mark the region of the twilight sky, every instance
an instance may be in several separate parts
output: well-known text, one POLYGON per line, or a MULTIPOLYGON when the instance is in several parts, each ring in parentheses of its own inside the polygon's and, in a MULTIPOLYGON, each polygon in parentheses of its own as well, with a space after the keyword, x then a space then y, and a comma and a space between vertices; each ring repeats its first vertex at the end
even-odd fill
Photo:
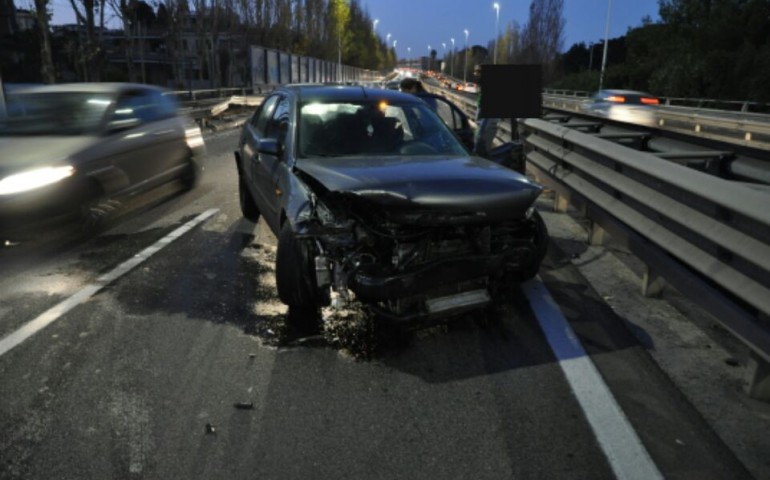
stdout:
MULTIPOLYGON (((496 0, 360 0, 373 19, 378 19, 376 30, 382 38, 391 33, 389 44, 396 40, 398 56, 402 58, 409 56, 407 48, 411 46, 411 56, 428 55, 428 45, 437 50, 439 57, 443 56, 442 41, 451 50, 451 37, 455 38, 455 47, 460 48, 465 45, 465 29, 469 30, 468 43, 486 45, 495 35, 496 13, 493 5, 496 0)), ((603 40, 607 18, 608 0, 564 0, 565 35, 564 48, 565 52, 573 43, 584 42, 588 43, 603 40)), ((648 15, 655 21, 659 20, 658 9, 658 0, 612 0, 609 37, 614 38, 625 34, 629 28, 641 25, 643 16, 648 15)), ((500 6, 499 27, 501 32, 505 25, 513 21, 522 26, 528 19, 530 0, 497 0, 500 6)))
MULTIPOLYGON (((439 57, 443 56, 443 43, 451 50, 451 38, 455 38, 455 47, 462 48, 465 44, 465 29, 469 30, 468 43, 486 45, 495 35, 496 13, 493 5, 495 0, 361 0, 361 4, 367 9, 372 19, 377 19, 376 31, 384 39, 390 32, 389 45, 396 41, 397 54, 401 58, 425 56, 429 53, 428 45, 437 50, 439 57)), ((564 0, 565 33, 564 46, 565 51, 573 44, 581 41, 586 43, 603 41, 609 0, 564 0)), ((639 26, 643 17, 648 14, 654 21, 658 20, 658 0, 612 0, 609 37, 613 38, 625 34, 629 27, 639 26)), ((512 20, 523 26, 528 17, 529 0, 497 0, 500 5, 499 24, 500 31, 512 20)), ((54 7, 53 24, 74 23, 74 18, 68 0, 50 0, 54 7)))

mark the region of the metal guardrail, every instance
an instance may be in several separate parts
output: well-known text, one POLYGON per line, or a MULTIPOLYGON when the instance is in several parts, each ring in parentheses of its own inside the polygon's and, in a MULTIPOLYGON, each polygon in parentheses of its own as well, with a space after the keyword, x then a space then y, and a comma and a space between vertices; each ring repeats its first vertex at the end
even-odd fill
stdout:
POLYGON ((588 217, 599 228, 610 233, 615 240, 625 244, 648 265, 646 289, 651 289, 651 281, 660 276, 712 313, 723 326, 750 348, 757 367, 749 387, 749 394, 770 399, 770 247, 770 189, 726 181, 596 137, 540 119, 528 119, 522 122, 524 146, 528 169, 543 183, 554 189, 560 197, 581 204, 588 217))
MULTIPOLYGON (((747 393, 754 397, 770 401, 770 242, 770 187, 728 181, 598 137, 540 119, 519 120, 528 172, 555 192, 557 209, 564 211, 568 202, 576 203, 592 223, 591 239, 598 243, 605 232, 646 264, 647 270, 642 283, 643 293, 652 295, 659 291, 662 279, 711 313, 729 331, 751 350, 747 393)), ((471 117, 475 114, 475 103, 465 96, 437 91, 454 101, 471 117)), ((502 120, 498 126, 498 140, 509 141, 511 137, 510 123, 502 120)), ((735 128, 730 119, 722 127, 735 128)))

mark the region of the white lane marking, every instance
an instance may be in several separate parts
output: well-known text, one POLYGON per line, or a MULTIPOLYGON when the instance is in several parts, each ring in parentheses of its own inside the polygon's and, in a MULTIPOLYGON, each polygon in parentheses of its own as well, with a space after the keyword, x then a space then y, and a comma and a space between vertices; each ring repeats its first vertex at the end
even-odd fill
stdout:
POLYGON ((97 278, 94 283, 87 285, 70 297, 54 306, 7 336, 0 340, 0 357, 42 329, 55 321, 78 305, 86 301, 106 286, 127 273, 169 244, 180 237, 218 212, 220 209, 210 209, 196 217, 128 260, 119 265, 111 271, 97 278))
POLYGON ((664 478, 660 472, 599 373, 543 283, 538 277, 523 284, 522 288, 558 361, 573 392, 583 410, 600 446, 617 478, 647 480, 664 478))

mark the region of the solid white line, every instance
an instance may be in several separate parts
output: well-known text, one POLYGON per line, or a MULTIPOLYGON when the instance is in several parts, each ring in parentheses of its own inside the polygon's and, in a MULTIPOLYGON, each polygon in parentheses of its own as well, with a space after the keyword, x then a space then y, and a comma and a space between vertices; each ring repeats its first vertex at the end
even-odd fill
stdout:
POLYGON ((86 301, 106 286, 124 275, 145 261, 163 248, 218 212, 218 209, 210 209, 196 217, 128 260, 119 265, 111 271, 97 278, 95 282, 86 286, 70 297, 49 309, 7 336, 0 340, 0 357, 39 331, 55 321, 78 305, 86 301))
POLYGON ((543 283, 538 278, 524 283, 522 287, 553 351, 577 400, 581 406, 602 450, 617 478, 646 480, 655 479, 663 479, 663 477, 599 373, 543 283))

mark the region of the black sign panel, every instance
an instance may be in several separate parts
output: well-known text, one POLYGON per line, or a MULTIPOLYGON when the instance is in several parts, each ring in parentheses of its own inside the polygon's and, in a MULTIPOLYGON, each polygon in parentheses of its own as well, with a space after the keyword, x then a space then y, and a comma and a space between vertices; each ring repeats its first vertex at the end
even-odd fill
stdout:
POLYGON ((479 83, 482 94, 479 110, 479 118, 536 118, 541 116, 542 92, 542 66, 538 64, 516 65, 486 65, 481 65, 481 76, 479 83))

